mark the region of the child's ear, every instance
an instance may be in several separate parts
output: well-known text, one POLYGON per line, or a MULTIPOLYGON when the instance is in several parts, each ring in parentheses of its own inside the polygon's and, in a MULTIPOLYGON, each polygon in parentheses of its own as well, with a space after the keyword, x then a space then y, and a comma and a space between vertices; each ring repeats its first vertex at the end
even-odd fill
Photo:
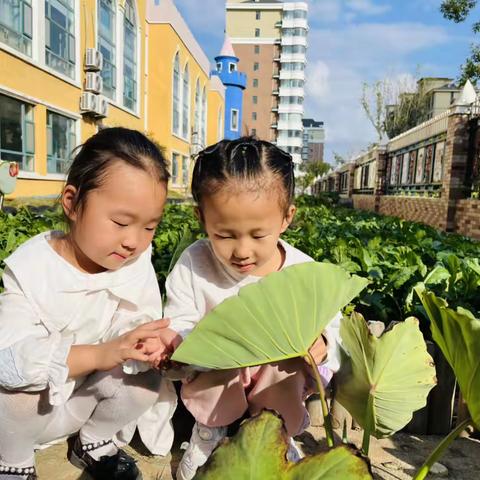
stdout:
POLYGON ((296 211, 296 207, 294 205, 290 205, 288 208, 283 221, 281 232, 282 233, 287 229, 293 220, 296 211))
POLYGON ((194 213, 196 217, 202 225, 203 227, 204 223, 204 219, 203 214, 200 208, 201 207, 196 206, 194 209, 194 213))
POLYGON ((70 185, 66 185, 62 193, 61 202, 64 212, 68 219, 72 221, 76 221, 78 216, 75 207, 76 200, 77 190, 74 186, 70 185))

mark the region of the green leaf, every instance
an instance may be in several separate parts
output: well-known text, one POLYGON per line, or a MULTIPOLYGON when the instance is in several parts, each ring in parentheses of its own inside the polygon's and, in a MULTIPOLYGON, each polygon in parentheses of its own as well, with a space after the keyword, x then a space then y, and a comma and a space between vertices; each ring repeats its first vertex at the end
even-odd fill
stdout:
POLYGON ((272 273, 258 282, 241 288, 238 295, 228 298, 204 317, 180 345, 174 353, 172 360, 203 367, 218 369, 236 368, 275 362, 286 359, 307 355, 308 350, 334 316, 357 295, 367 284, 368 280, 355 276, 351 276, 338 266, 326 263, 307 262, 289 267, 279 272, 272 273))
POLYGON ((215 450, 206 465, 200 469, 195 477, 196 480, 215 480, 224 479, 247 480, 337 480, 341 479, 362 480, 372 479, 368 465, 353 449, 343 446, 304 459, 296 464, 286 461, 287 443, 287 436, 280 419, 273 412, 264 411, 258 416, 244 422, 236 436, 226 441, 215 450))
POLYGON ((360 426, 379 439, 388 436, 404 427, 411 420, 413 412, 423 407, 426 403, 427 395, 436 383, 435 370, 431 356, 427 353, 425 341, 418 327, 418 321, 412 317, 398 324, 390 331, 377 338, 370 334, 366 323, 360 314, 353 313, 351 317, 343 320, 340 330, 343 345, 349 356, 342 359, 342 365, 337 377, 338 390, 336 399, 351 413, 360 426))
POLYGON ((480 428, 480 319, 475 318, 470 311, 460 307, 455 310, 448 308, 447 301, 436 297, 433 293, 420 288, 416 289, 431 321, 431 329, 433 338, 454 370, 459 386, 472 418, 477 428, 480 428))

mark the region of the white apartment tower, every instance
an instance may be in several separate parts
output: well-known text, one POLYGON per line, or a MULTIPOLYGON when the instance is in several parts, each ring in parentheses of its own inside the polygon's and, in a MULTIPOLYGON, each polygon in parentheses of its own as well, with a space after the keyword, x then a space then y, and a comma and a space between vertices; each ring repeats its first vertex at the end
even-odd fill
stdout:
POLYGON ((308 23, 308 5, 304 2, 284 2, 272 0, 226 0, 226 30, 230 37, 236 53, 240 60, 239 69, 247 73, 247 87, 244 94, 242 134, 256 134, 259 138, 275 142, 281 148, 291 153, 296 164, 300 164, 302 160, 304 99, 304 92, 308 23))

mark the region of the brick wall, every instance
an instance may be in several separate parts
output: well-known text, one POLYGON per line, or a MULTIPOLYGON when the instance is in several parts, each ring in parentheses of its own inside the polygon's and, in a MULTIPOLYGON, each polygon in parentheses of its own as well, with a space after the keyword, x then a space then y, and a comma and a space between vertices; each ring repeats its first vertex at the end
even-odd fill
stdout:
POLYGON ((375 195, 370 195, 352 194, 353 203, 353 207, 356 209, 366 210, 371 211, 375 211, 376 197, 375 195))
POLYGON ((454 228, 455 232, 460 234, 478 239, 480 239, 480 200, 476 199, 462 199, 457 201, 454 228))
POLYGON ((398 196, 388 195, 379 197, 379 202, 378 213, 398 217, 407 220, 425 223, 434 227, 445 230, 447 225, 447 212, 448 204, 447 200, 440 198, 427 198, 413 197, 413 198, 398 196))

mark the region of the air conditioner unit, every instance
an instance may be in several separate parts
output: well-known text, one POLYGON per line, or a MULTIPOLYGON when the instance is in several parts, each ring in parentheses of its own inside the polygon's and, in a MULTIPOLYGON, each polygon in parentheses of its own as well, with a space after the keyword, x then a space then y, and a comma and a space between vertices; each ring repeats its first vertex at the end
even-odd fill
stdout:
POLYGON ((96 49, 92 48, 87 48, 86 50, 84 70, 89 71, 97 71, 102 69, 103 63, 103 57, 100 51, 96 49))
POLYGON ((84 114, 95 114, 98 108, 98 104, 99 96, 93 93, 89 92, 83 92, 80 101, 80 111, 84 114))
POLYGON ((98 101, 97 106, 95 110, 95 116, 103 118, 108 116, 109 103, 107 99, 106 98, 102 96, 98 96, 98 101))
POLYGON ((96 93, 100 93, 102 92, 103 84, 103 80, 100 74, 101 73, 93 72, 86 72, 85 83, 85 90, 88 91, 96 93))

